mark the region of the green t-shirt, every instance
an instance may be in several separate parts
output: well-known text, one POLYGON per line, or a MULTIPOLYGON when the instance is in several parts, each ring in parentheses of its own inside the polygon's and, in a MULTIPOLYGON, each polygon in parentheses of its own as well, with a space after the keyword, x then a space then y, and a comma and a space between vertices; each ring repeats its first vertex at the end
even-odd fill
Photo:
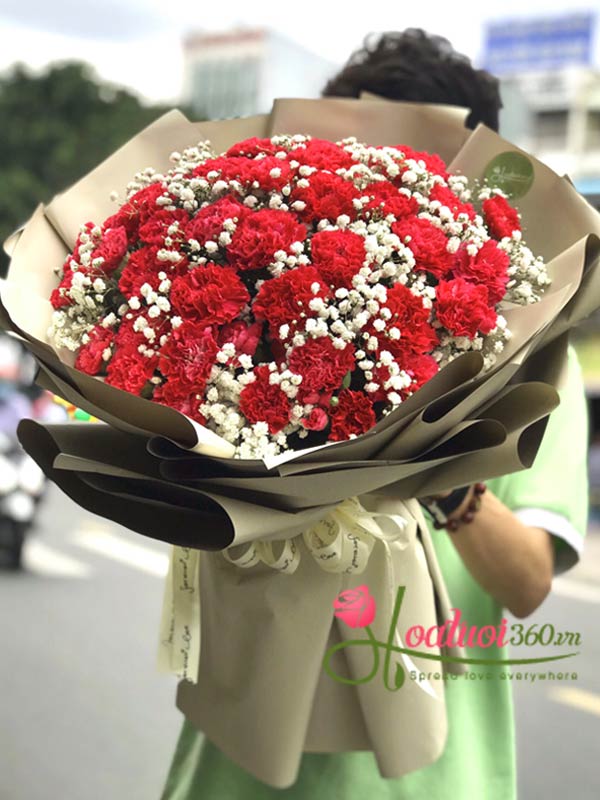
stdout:
MULTIPOLYGON (((458 678, 447 683, 446 697, 449 725, 447 744, 442 755, 434 764, 396 779, 382 779, 371 751, 333 754, 304 753, 297 781, 287 789, 275 789, 260 782, 229 760, 217 747, 203 737, 186 722, 181 733, 162 800, 206 800, 216 798, 231 800, 306 800, 312 798, 327 800, 416 800, 421 798, 463 800, 486 797, 496 800, 515 800, 516 791, 515 739, 511 682, 494 675, 492 679, 458 678)), ((533 468, 488 482, 489 489, 529 525, 550 529, 555 546, 557 571, 562 571, 578 561, 587 522, 587 415, 581 371, 573 350, 569 354, 569 373, 561 394, 561 404, 552 415, 533 468)), ((446 532, 432 531, 435 548, 453 606, 461 609, 463 619, 469 625, 498 625, 505 611, 472 579, 446 532)), ((490 650, 468 648, 470 657, 508 658, 507 648, 490 650)), ((475 674, 479 668, 469 666, 469 673, 475 674)), ((480 668, 488 674, 489 666, 480 668)))

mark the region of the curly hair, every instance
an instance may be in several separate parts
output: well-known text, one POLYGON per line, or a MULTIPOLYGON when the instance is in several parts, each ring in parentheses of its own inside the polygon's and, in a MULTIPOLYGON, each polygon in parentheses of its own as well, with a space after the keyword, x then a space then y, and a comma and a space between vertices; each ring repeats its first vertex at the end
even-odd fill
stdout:
POLYGON ((354 52, 342 70, 329 81, 323 91, 323 96, 357 97, 364 91, 394 100, 456 105, 471 109, 466 121, 467 128, 475 128, 480 121, 497 132, 499 124, 499 111, 502 106, 498 79, 486 71, 473 67, 469 58, 455 51, 448 40, 440 36, 429 34, 421 29, 410 28, 402 32, 389 32, 367 36, 361 49, 354 52))

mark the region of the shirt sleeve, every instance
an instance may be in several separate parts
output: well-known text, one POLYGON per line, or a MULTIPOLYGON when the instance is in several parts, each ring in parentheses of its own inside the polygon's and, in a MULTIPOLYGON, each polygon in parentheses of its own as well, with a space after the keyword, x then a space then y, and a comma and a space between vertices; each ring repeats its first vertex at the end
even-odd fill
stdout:
POLYGON ((588 521, 589 491, 587 458, 588 450, 588 411, 581 368, 573 348, 569 348, 566 378, 559 392, 561 402, 551 415, 541 444, 533 466, 529 469, 500 478, 490 483, 491 490, 528 526, 542 528, 551 533, 555 550, 555 573, 561 573, 575 565, 580 557, 588 521))

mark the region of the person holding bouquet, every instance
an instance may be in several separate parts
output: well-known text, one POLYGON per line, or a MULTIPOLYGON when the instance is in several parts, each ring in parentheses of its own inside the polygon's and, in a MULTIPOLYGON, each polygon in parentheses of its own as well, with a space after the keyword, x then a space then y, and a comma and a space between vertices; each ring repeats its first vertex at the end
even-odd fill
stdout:
MULTIPOLYGON (((550 592, 553 575, 571 568, 580 558, 587 521, 587 414, 581 373, 574 351, 570 350, 560 406, 553 412, 534 465, 527 470, 456 490, 443 496, 422 499, 429 510, 436 551, 452 602, 470 626, 498 625, 506 609, 520 619, 533 614, 550 592)), ((183 727, 161 800, 203 800, 209 798, 256 800, 339 797, 350 800, 367 797, 394 800, 425 797, 442 798, 451 795, 456 800, 484 797, 494 800, 513 800, 516 796, 515 739, 511 685, 498 674, 491 680, 471 682, 460 678, 448 683, 446 694, 449 724, 447 744, 441 757, 429 766, 396 779, 381 778, 372 752, 304 753, 297 781, 285 790, 265 785, 235 764, 186 720, 183 727)), ((497 79, 471 65, 469 59, 455 52, 446 39, 412 29, 369 39, 324 89, 325 96, 359 97, 363 91, 392 100, 456 105, 470 109, 466 124, 473 129, 480 122, 497 131, 501 103, 497 79)), ((468 655, 485 657, 486 652, 472 647, 468 655)), ((497 658, 507 658, 505 648, 498 648, 497 658)))

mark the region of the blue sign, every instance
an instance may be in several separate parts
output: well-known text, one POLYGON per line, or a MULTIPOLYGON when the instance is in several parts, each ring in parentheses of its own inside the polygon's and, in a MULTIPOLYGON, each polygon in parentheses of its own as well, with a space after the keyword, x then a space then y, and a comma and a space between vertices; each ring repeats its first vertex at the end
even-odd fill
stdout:
POLYGON ((490 23, 486 26, 484 57, 484 68, 497 75, 556 69, 571 65, 590 65, 592 61, 592 46, 594 15, 590 13, 578 13, 564 16, 532 19, 515 19, 507 21, 490 23))

